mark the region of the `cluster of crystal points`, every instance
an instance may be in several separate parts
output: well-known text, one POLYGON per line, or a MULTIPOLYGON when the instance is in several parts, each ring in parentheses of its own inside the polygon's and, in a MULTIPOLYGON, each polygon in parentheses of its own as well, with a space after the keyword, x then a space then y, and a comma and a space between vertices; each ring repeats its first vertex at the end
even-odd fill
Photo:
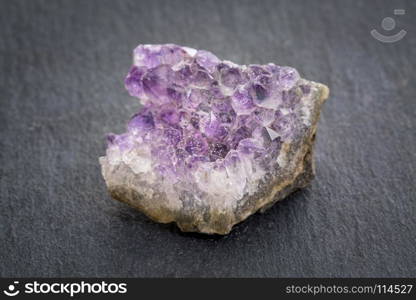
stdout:
POLYGON ((300 78, 295 69, 272 64, 262 65, 237 65, 228 61, 222 61, 210 52, 170 44, 160 45, 140 45, 134 51, 134 63, 125 80, 126 87, 131 95, 140 99, 142 107, 129 121, 126 132, 119 135, 109 134, 106 156, 100 158, 103 175, 110 193, 115 199, 125 202, 142 211, 154 220, 164 223, 175 222, 184 231, 225 234, 231 231, 232 226, 259 210, 263 211, 295 190, 307 186, 314 176, 313 159, 313 147, 321 106, 330 93, 325 85, 300 78))
POLYGON ((192 49, 171 44, 164 45, 139 45, 134 52, 134 63, 125 80, 126 87, 131 95, 140 99, 144 107, 129 120, 126 133, 119 135, 109 134, 108 139, 109 145, 107 156, 113 159, 112 164, 118 164, 120 159, 137 174, 143 174, 147 181, 156 185, 159 191, 168 193, 171 198, 185 189, 195 193, 202 192, 224 196, 232 189, 231 197, 240 198, 254 188, 250 183, 260 179, 266 172, 276 167, 278 155, 283 143, 293 139, 309 126, 308 112, 302 103, 311 88, 307 81, 301 80, 297 71, 289 67, 281 67, 274 64, 241 66, 227 61, 222 61, 208 51, 192 49))

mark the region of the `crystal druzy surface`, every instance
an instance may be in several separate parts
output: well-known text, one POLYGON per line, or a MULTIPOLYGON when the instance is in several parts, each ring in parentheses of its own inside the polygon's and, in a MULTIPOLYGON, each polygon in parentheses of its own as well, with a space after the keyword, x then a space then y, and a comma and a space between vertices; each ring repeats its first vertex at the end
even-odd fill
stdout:
POLYGON ((129 203, 161 222, 176 221, 183 230, 226 233, 237 220, 236 211, 246 204, 243 199, 247 199, 268 188, 267 183, 276 185, 276 178, 283 174, 290 158, 288 152, 291 144, 297 143, 300 149, 304 143, 311 143, 312 131, 320 110, 316 106, 327 96, 327 87, 301 79, 295 68, 278 66, 274 64, 258 65, 237 65, 228 61, 222 61, 210 52, 171 44, 161 45, 140 45, 134 51, 134 62, 124 82, 129 94, 139 99, 143 105, 128 123, 126 133, 108 135, 107 156, 101 159, 104 176, 114 197, 129 203), (210 223, 219 221, 213 214, 232 215, 230 224, 225 231, 210 229, 210 223))

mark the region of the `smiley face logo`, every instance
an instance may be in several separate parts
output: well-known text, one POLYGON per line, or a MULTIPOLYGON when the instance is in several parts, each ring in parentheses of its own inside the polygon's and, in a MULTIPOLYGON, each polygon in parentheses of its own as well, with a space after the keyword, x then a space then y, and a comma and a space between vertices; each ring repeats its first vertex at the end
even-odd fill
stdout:
POLYGON ((16 289, 16 285, 20 282, 18 281, 14 281, 13 284, 10 284, 7 289, 3 291, 5 295, 13 297, 14 296, 18 295, 20 292, 20 291, 16 289))
MULTIPOLYGON (((371 35, 376 39, 381 42, 386 43, 393 43, 398 41, 404 38, 404 37, 407 33, 404 29, 401 30, 395 34, 391 35, 385 35, 380 33, 375 29, 371 30, 371 35)), ((383 19, 381 23, 381 27, 386 31, 390 31, 394 29, 396 27, 396 23, 394 19, 390 17, 387 17, 383 19)), ((403 15, 405 14, 405 10, 403 9, 395 9, 394 12, 395 15, 403 15)))

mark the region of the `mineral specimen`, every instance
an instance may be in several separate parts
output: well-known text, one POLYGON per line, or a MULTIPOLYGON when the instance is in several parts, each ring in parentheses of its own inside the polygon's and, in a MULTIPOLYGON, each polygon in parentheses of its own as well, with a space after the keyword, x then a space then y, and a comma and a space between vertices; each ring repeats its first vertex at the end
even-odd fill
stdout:
POLYGON ((111 195, 116 199, 127 203, 143 212, 154 220, 162 223, 175 222, 184 231, 224 234, 230 233, 232 226, 258 211, 263 211, 293 191, 306 186, 314 176, 313 145, 321 106, 329 92, 325 85, 302 79, 294 68, 278 66, 274 64, 258 65, 237 65, 228 61, 222 61, 210 52, 171 44, 159 45, 140 45, 134 51, 134 62, 124 82, 129 94, 138 98, 144 106, 129 120, 125 134, 108 134, 108 148, 105 157, 101 157, 102 172, 111 195))

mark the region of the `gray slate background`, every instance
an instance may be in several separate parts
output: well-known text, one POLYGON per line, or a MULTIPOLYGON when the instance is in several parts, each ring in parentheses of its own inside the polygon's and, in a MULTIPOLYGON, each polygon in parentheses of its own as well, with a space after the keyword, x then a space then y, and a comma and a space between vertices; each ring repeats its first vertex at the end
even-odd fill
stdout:
POLYGON ((74 1, 8 1, 0 0, 0 276, 204 276, 261 277, 284 276, 416 276, 416 75, 416 1, 408 1, 74 1), (310 187, 291 196, 262 215, 256 214, 235 228, 230 235, 223 237, 181 233, 174 225, 157 225, 127 206, 110 199, 101 175, 98 159, 105 151, 104 135, 108 132, 122 133, 127 119, 139 108, 137 101, 129 96, 123 86, 123 79, 130 66, 132 49, 139 43, 163 43, 170 42, 213 51, 220 57, 240 63, 274 63, 296 67, 306 78, 325 83, 331 88, 331 98, 325 105, 319 125, 316 154, 317 176, 310 187), (394 44, 383 44, 373 39, 368 32, 374 27, 384 34, 379 22, 388 15, 396 18, 398 29, 408 30, 407 37, 394 44), (406 8, 406 16, 393 16, 393 8, 406 8))

